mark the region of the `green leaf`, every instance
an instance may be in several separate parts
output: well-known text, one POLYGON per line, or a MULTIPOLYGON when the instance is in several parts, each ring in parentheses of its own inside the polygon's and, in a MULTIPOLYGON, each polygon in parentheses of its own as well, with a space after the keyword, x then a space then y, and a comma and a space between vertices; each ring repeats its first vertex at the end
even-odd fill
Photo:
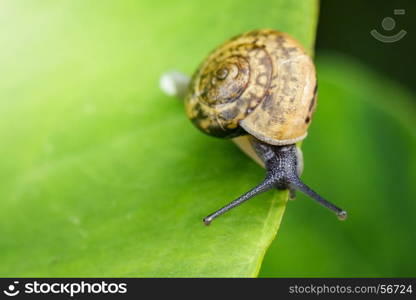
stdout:
POLYGON ((203 227, 201 218, 247 190, 263 178, 263 170, 247 158, 229 141, 211 138, 198 132, 186 118, 181 104, 163 95, 158 87, 159 76, 167 70, 177 69, 190 74, 207 54, 221 42, 239 33, 256 28, 275 28, 290 33, 312 52, 317 16, 317 1, 273 0, 252 1, 222 0, 205 2, 191 1, 27 1, 23 4, 11 0, 2 2, 0 13, 0 63, 3 77, 0 83, 0 197, 0 276, 256 276, 265 252, 276 233, 284 210, 286 193, 270 192, 252 200, 218 220, 210 227, 203 227))
POLYGON ((333 216, 302 196, 288 206, 286 216, 279 232, 279 239, 274 242, 265 259, 260 276, 271 276, 366 277, 414 277, 416 273, 416 262, 414 258, 416 251, 416 203, 415 199, 416 189, 416 120, 415 97, 394 79, 374 72, 350 58, 332 55, 322 55, 318 60, 319 98, 317 111, 308 137, 303 144, 305 163, 304 179, 330 200, 347 210, 350 217, 344 222, 336 222, 333 216))

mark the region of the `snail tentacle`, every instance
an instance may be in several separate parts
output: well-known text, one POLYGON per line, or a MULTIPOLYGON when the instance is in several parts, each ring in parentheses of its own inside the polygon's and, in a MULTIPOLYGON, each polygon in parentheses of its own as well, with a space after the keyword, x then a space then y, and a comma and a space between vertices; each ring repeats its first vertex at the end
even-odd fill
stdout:
POLYGON ((204 223, 208 225, 216 218, 221 215, 255 196, 268 190, 274 188, 281 190, 288 190, 294 197, 294 191, 298 190, 309 196, 320 204, 332 211, 337 215, 340 220, 345 220, 347 216, 346 211, 326 200, 301 181, 298 174, 299 170, 298 166, 299 162, 299 156, 296 149, 296 145, 276 146, 270 145, 254 139, 252 141, 253 147, 256 151, 259 157, 263 158, 266 168, 266 177, 260 184, 230 203, 203 219, 204 223))

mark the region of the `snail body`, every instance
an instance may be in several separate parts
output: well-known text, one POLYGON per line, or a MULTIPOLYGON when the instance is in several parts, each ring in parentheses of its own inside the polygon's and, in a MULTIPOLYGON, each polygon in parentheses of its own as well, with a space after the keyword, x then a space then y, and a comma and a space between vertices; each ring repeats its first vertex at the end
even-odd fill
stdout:
MULTIPOLYGON (((270 189, 289 190, 291 199, 295 197, 295 190, 299 190, 337 214, 340 219, 345 219, 347 215, 345 211, 324 199, 299 179, 303 168, 303 154, 295 144, 305 138, 315 110, 317 97, 317 84, 315 68, 313 62, 301 45, 288 34, 269 29, 262 29, 248 32, 233 38, 215 49, 201 64, 190 80, 184 102, 187 116, 198 129, 211 136, 222 138, 232 138, 243 151, 266 168, 266 177, 262 182, 227 205, 204 218, 204 222, 207 226, 217 217, 255 196, 270 189)), ((167 86, 176 86, 175 90, 184 90, 183 77, 173 74, 162 76, 161 85, 164 90, 163 82, 168 82, 167 86)))

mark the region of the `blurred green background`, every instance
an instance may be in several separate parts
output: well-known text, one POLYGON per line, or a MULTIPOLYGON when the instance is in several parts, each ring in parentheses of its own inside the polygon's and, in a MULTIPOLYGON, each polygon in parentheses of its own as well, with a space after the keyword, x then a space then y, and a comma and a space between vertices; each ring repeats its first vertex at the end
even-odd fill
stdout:
POLYGON ((416 227, 416 123, 414 61, 414 1, 371 4, 358 1, 322 1, 318 8, 318 1, 268 0, 243 2, 234 0, 205 2, 189 1, 11 1, 0 2, 0 60, 2 79, 0 83, 0 198, 0 276, 236 276, 243 277, 259 275, 264 277, 329 276, 416 276, 416 227), (201 226, 202 217, 248 189, 262 178, 264 172, 230 143, 202 135, 186 119, 181 105, 160 93, 157 79, 165 70, 178 69, 190 74, 203 57, 217 44, 237 33, 259 27, 274 27, 294 35, 309 50, 313 49, 317 24, 315 55, 319 82, 318 108, 308 136, 302 145, 305 159, 304 181, 324 196, 349 212, 349 220, 342 222, 303 195, 288 203, 284 214, 286 193, 266 193, 236 209, 208 228, 201 226), (407 15, 397 17, 397 28, 409 31, 404 39, 392 44, 381 43, 370 36, 370 29, 380 29, 380 21, 396 8, 406 9, 407 15))
POLYGON ((334 51, 346 54, 350 57, 355 58, 361 63, 384 76, 399 82, 414 91, 416 84, 416 78, 414 74, 414 58, 415 38, 413 32, 416 27, 416 19, 414 15, 416 8, 416 2, 411 0, 381 1, 362 1, 356 0, 344 1, 321 0, 320 5, 320 12, 316 40, 317 55, 323 51, 334 51), (374 29, 386 36, 392 36, 404 29, 408 33, 400 42, 392 43, 382 43, 368 35, 374 29), (382 21, 386 18, 393 18, 395 25, 393 29, 387 30, 382 27, 382 21), (394 9, 404 9, 405 15, 399 15, 394 14, 394 9))

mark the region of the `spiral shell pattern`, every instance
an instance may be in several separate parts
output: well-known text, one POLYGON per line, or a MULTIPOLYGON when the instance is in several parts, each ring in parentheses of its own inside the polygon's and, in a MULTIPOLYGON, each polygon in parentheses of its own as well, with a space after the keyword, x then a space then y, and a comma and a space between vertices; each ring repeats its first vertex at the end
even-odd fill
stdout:
POLYGON ((236 37, 225 43, 212 52, 195 73, 192 79, 189 92, 185 100, 185 107, 188 116, 197 127, 209 135, 228 138, 249 133, 259 139, 269 143, 278 145, 292 143, 304 138, 316 104, 316 85, 315 70, 312 62, 303 49, 294 39, 283 33, 272 30, 256 30, 236 37))

